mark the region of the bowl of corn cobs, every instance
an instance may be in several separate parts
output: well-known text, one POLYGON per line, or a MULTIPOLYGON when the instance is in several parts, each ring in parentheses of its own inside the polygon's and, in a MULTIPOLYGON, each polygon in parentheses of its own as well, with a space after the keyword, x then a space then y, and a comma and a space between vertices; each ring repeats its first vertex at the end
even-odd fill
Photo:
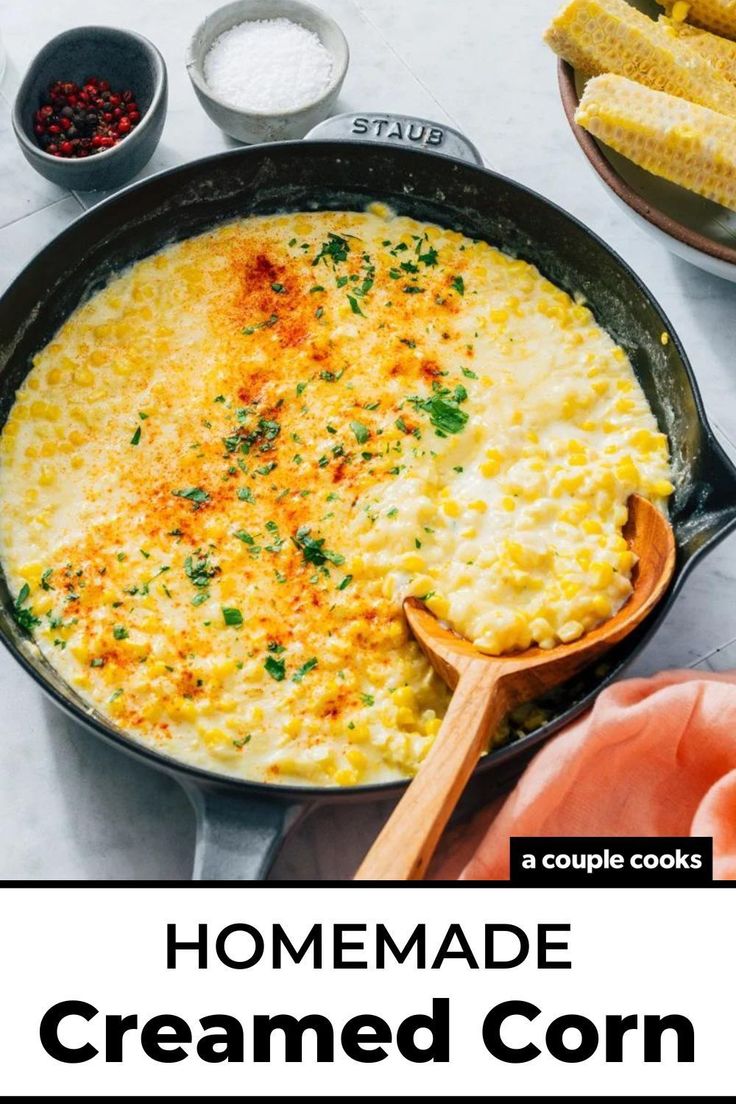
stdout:
POLYGON ((736 2, 732 0, 566 0, 545 33, 545 41, 559 57, 559 83, 564 109, 576 138, 595 171, 634 220, 676 254, 705 270, 736 282, 736 2))

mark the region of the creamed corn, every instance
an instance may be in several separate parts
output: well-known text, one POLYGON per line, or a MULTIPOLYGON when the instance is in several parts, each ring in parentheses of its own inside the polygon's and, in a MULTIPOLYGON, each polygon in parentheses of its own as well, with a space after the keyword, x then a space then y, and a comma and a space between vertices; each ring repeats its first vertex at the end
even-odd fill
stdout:
MULTIPOLYGON (((525 263, 452 231, 402 218, 377 205, 365 213, 305 213, 240 220, 166 249, 130 268, 77 309, 38 356, 19 391, 0 440, 0 551, 19 617, 45 656, 93 707, 145 744, 200 767, 266 781, 342 785, 385 780, 416 772, 439 728, 449 697, 406 632, 400 600, 412 593, 490 655, 574 639, 612 614, 628 597, 633 559, 621 534, 628 496, 635 491, 663 504, 672 489, 666 445, 626 357, 587 310, 525 263)), ((523 724, 539 724, 540 711, 531 709, 523 724)))

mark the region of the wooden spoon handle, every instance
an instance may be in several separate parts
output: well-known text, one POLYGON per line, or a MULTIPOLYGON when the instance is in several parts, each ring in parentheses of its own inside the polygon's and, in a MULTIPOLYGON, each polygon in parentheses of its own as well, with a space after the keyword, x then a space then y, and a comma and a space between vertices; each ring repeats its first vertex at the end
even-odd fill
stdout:
POLYGON ((419 880, 423 878, 441 835, 486 744, 491 727, 498 723, 506 711, 508 702, 492 665, 485 661, 467 666, 457 686, 441 728, 427 757, 371 848, 355 876, 355 880, 419 880))

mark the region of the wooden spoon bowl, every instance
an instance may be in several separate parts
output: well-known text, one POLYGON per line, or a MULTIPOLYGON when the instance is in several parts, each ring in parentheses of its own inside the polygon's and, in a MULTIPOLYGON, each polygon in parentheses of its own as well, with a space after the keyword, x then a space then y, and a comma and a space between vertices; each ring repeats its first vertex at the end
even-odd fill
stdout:
POLYGON ((478 760, 487 746, 489 737, 508 710, 563 683, 634 630, 652 610, 667 589, 675 567, 675 544, 673 531, 666 517, 646 499, 632 494, 623 535, 638 558, 632 574, 633 591, 627 602, 615 615, 574 642, 546 650, 535 647, 519 653, 490 658, 440 622, 415 598, 406 599, 404 608, 410 628, 432 666, 454 692, 449 708, 429 754, 358 870, 355 880, 417 880, 423 877, 441 835, 478 760))

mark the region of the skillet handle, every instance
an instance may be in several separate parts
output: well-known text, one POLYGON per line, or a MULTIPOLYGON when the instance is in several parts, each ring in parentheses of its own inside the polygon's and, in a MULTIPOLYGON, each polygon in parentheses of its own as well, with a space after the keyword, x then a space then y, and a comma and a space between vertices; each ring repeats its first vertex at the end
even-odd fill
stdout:
POLYGON ((197 824, 196 844, 192 879, 196 881, 256 881, 265 879, 289 830, 304 811, 303 807, 273 799, 238 797, 224 791, 185 784, 183 787, 194 807, 197 824))
POLYGON ((409 147, 466 161, 478 165, 483 165, 483 158, 475 145, 455 128, 416 116, 407 116, 394 113, 360 113, 348 112, 331 117, 314 127, 306 136, 306 140, 351 140, 409 147))

